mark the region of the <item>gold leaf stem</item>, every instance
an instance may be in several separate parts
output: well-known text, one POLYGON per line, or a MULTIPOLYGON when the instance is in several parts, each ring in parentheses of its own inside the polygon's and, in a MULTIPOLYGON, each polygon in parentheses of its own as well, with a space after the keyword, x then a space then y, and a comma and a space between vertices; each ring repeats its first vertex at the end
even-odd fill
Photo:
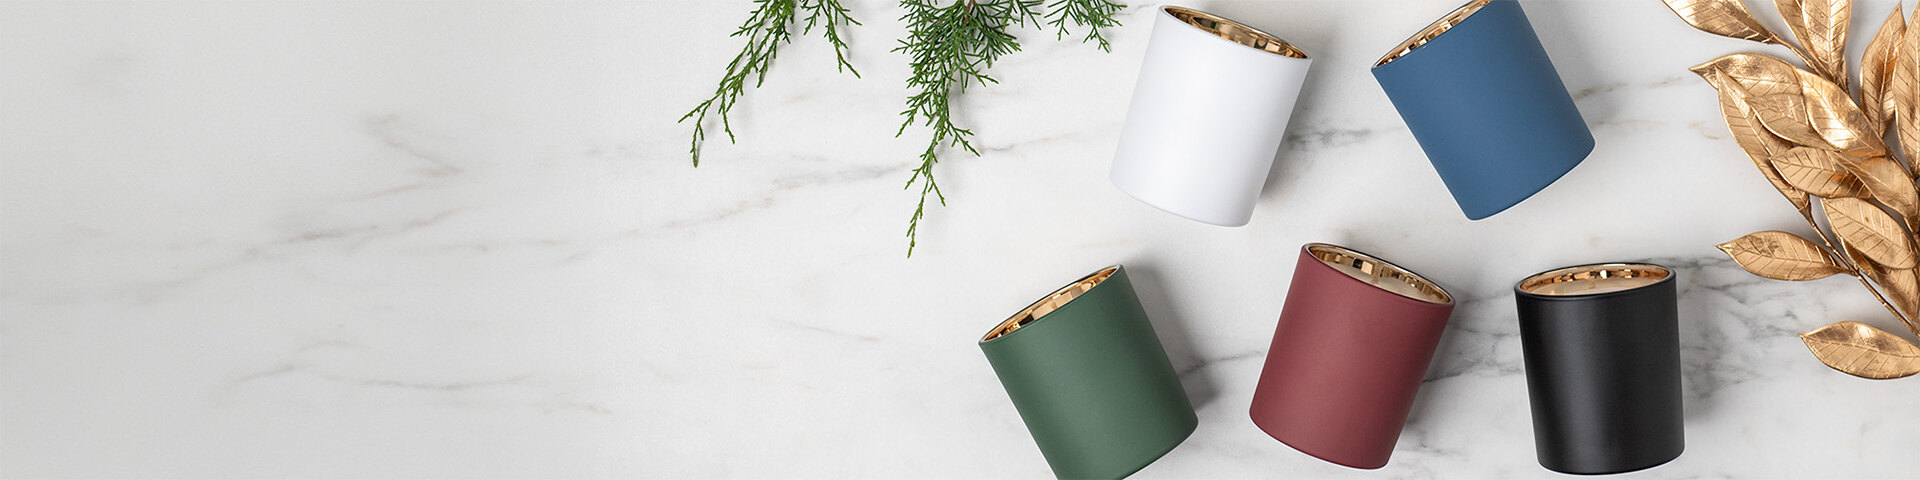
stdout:
POLYGON ((1779 43, 1791 51, 1806 65, 1808 69, 1818 72, 1822 75, 1826 75, 1825 69, 1812 60, 1812 56, 1800 47, 1789 41, 1783 40, 1779 43))
MULTIPOLYGON (((1902 323, 1916 338, 1920 338, 1920 327, 1895 307, 1867 280, 1864 272, 1845 255, 1835 255, 1836 261, 1849 270, 1851 275, 1857 280, 1871 293, 1881 305, 1896 316, 1902 323)), ((1819 227, 1812 215, 1810 209, 1801 209, 1802 217, 1816 233, 1830 253, 1840 252, 1825 230, 1819 227)))

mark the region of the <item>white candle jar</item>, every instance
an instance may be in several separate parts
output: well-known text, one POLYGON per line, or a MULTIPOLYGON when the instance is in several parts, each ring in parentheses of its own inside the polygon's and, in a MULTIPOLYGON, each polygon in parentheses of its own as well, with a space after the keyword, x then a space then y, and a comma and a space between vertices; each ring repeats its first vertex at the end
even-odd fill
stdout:
POLYGON ((1171 5, 1160 9, 1146 52, 1111 169, 1111 180, 1118 189, 1149 205, 1196 221, 1223 226, 1239 226, 1247 224, 1280 145, 1311 61, 1306 53, 1277 37, 1222 17, 1171 5))

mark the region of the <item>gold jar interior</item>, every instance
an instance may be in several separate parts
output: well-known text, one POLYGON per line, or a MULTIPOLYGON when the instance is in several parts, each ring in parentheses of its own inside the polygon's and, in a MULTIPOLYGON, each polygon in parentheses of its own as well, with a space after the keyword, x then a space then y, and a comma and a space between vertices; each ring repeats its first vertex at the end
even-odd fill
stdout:
POLYGON ((1443 34, 1455 26, 1461 23, 1485 6, 1489 4, 1490 0, 1473 0, 1443 17, 1420 31, 1393 49, 1376 63, 1375 67, 1383 66, 1410 53, 1443 34))
POLYGON ((1657 283, 1672 275, 1668 269, 1656 265, 1616 263, 1570 267, 1546 272, 1526 278, 1519 284, 1519 289, 1530 294, 1548 296, 1572 296, 1600 294, 1634 289, 1657 283))
POLYGON ((1165 11, 1181 21, 1219 37, 1237 43, 1279 55, 1304 59, 1309 58, 1305 52, 1277 37, 1237 22, 1204 12, 1180 7, 1164 7, 1165 11))
POLYGON ((1357 251, 1329 244, 1308 244, 1307 249, 1309 254, 1344 274, 1396 294, 1419 301, 1438 304, 1447 304, 1452 302, 1451 296, 1436 284, 1400 267, 1357 251))
POLYGON ((1121 267, 1116 266, 1103 269, 1080 279, 1042 298, 993 328, 981 341, 987 341, 1011 333, 1067 304, 1112 276, 1121 267))

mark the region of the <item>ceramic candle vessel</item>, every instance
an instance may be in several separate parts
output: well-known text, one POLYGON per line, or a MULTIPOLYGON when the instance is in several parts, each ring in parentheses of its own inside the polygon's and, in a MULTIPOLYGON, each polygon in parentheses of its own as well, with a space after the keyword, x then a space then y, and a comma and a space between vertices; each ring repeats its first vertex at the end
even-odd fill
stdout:
POLYGON ((1310 244, 1303 247, 1252 402, 1251 418, 1267 434, 1306 454, 1347 467, 1373 469, 1387 464, 1454 305, 1451 295, 1432 281, 1375 257, 1336 245, 1310 244))
POLYGON ((1567 267, 1530 276, 1515 286, 1538 461, 1546 468, 1563 473, 1586 474, 1620 473, 1653 467, 1677 458, 1684 448, 1676 283, 1673 271, 1653 264, 1617 263, 1567 267))
POLYGON ((1092 273, 1043 298, 993 328, 978 343, 1045 458, 1058 478, 1121 478, 1143 468, 1181 443, 1198 426, 1195 412, 1122 266, 1114 266, 1092 273))
POLYGON ((1469 219, 1480 220, 1510 208, 1541 190, 1578 165, 1594 149, 1594 139, 1520 5, 1512 0, 1474 0, 1413 36, 1377 62, 1372 72, 1463 212, 1469 219))
POLYGON ((1159 8, 1110 172, 1111 180, 1119 190, 1152 206, 1197 221, 1226 227, 1247 224, 1283 137, 1311 61, 1305 52, 1273 35, 1215 15, 1180 7, 1159 8))

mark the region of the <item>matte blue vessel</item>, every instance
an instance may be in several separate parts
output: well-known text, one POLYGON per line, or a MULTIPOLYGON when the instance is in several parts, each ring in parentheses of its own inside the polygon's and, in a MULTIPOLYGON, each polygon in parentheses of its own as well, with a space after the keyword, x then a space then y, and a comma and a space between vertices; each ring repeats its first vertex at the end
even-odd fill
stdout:
POLYGON ((1594 139, 1518 2, 1511 0, 1476 0, 1435 23, 1380 61, 1371 70, 1466 216, 1476 221, 1508 209, 1554 182, 1581 162, 1594 148, 1594 139))

